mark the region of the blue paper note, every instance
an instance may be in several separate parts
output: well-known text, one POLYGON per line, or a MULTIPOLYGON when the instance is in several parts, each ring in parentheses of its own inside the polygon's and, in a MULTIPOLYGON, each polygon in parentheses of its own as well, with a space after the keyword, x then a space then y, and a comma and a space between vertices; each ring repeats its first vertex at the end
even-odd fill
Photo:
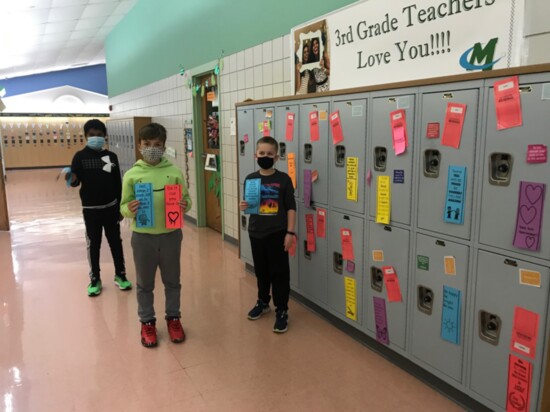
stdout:
POLYGON ((459 224, 464 224, 464 218, 466 187, 466 182, 467 170, 465 166, 449 166, 448 173, 448 181, 444 215, 444 221, 448 223, 459 224))
POLYGON ((448 341, 456 344, 460 344, 461 328, 461 291, 457 289, 447 286, 443 286, 443 303, 441 325, 441 338, 448 341))
POLYGON ((151 183, 136 183, 134 187, 135 197, 140 203, 136 215, 136 226, 141 228, 154 227, 153 197, 153 189, 151 183))
POLYGON ((247 179, 245 182, 244 195, 244 199, 248 204, 248 208, 243 212, 246 214, 258 214, 261 198, 261 178, 256 178, 254 179, 247 179))
POLYGON ((405 175, 404 170, 394 170, 393 177, 393 183, 398 184, 403 184, 405 183, 404 178, 405 180, 405 175))

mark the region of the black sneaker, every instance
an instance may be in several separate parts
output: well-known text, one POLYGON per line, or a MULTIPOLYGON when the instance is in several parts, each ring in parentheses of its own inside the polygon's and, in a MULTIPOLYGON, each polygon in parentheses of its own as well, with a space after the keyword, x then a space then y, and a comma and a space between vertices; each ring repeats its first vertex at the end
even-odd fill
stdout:
POLYGON ((288 329, 288 314, 286 310, 277 310, 276 313, 276 320, 273 328, 273 332, 278 333, 285 333, 288 329))
POLYGON ((269 312, 270 308, 269 304, 265 304, 262 300, 258 300, 255 306, 249 311, 248 315, 248 319, 251 320, 255 320, 259 319, 262 315, 269 312))

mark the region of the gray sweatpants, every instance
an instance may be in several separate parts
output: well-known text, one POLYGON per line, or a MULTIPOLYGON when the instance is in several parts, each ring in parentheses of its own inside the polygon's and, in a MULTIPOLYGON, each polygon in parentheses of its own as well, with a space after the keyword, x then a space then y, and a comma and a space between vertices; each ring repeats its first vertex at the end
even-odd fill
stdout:
POLYGON ((182 230, 177 230, 164 234, 153 235, 133 232, 131 242, 136 272, 138 315, 141 322, 155 321, 154 298, 155 277, 157 268, 160 268, 161 277, 165 291, 165 307, 166 317, 180 317, 180 295, 181 291, 180 274, 180 258, 182 238, 182 230))

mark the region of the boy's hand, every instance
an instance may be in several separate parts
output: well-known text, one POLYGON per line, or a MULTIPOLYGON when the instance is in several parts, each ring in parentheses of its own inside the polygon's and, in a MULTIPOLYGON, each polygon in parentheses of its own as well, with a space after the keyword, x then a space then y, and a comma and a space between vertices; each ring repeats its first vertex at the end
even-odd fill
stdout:
POLYGON ((239 203, 239 207, 241 211, 243 211, 247 209, 248 207, 248 202, 246 201, 242 201, 239 203))
POLYGON ((285 252, 289 251, 291 247, 292 247, 296 240, 295 235, 286 234, 284 241, 284 248, 285 252))
POLYGON ((137 200, 133 200, 128 203, 128 207, 129 211, 135 215, 138 209, 140 202, 137 200))
POLYGON ((184 211, 187 209, 188 203, 186 200, 182 199, 178 202, 178 203, 181 209, 184 211))

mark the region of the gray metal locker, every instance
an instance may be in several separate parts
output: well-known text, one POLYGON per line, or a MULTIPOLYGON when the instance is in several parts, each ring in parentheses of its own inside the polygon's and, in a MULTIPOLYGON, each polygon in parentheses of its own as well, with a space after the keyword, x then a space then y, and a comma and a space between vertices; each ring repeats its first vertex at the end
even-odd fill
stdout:
POLYGON ((367 116, 367 98, 358 99, 360 96, 344 96, 334 100, 331 109, 331 114, 338 111, 344 140, 336 145, 333 144, 333 136, 329 118, 329 128, 331 132, 328 139, 329 151, 329 158, 330 200, 329 204, 336 209, 363 214, 365 206, 365 193, 366 185, 365 180, 367 136, 366 128, 367 116), (357 201, 347 199, 347 172, 348 168, 347 159, 351 157, 358 157, 358 163, 356 167, 357 179, 356 185, 357 201))
MULTIPOLYGON (((239 210, 239 219, 240 241, 240 258, 251 265, 253 265, 253 261, 251 248, 249 236, 248 231, 248 224, 250 215, 246 214, 239 210)), ((241 199, 244 192, 244 184, 239 185, 241 197, 241 199)))
POLYGON ((364 233, 364 219, 336 212, 328 212, 328 232, 327 232, 329 248, 328 263, 328 305, 339 317, 348 322, 357 325, 361 325, 363 309, 362 300, 363 247, 364 233), (354 261, 343 260, 343 254, 341 236, 341 229, 349 229, 351 233, 353 241, 353 247, 354 261), (355 313, 347 307, 347 303, 345 283, 345 277, 347 277, 355 279, 355 290, 356 294, 355 299, 356 304, 355 313))
POLYGON ((508 357, 511 352, 533 364, 530 412, 540 410, 537 406, 538 395, 543 369, 545 331, 549 289, 550 269, 513 258, 484 251, 479 251, 478 255, 472 355, 470 369, 470 387, 474 391, 504 411, 506 407, 508 368, 508 357), (538 336, 536 344, 536 355, 534 359, 511 351, 511 343, 514 318, 514 310, 516 305, 539 315, 538 336), (540 274, 540 287, 520 284, 520 269, 537 272, 540 274))
MULTIPOLYGON (((550 125, 550 100, 541 100, 543 86, 540 75, 520 77, 521 102, 523 126, 501 130, 497 130, 495 105, 493 95, 493 87, 489 89, 485 150, 483 160, 483 177, 481 203, 480 236, 481 243, 545 259, 550 259, 550 240, 545 234, 550 234, 550 201, 547 187, 540 235, 540 249, 536 250, 534 242, 531 249, 518 248, 513 245, 518 210, 518 203, 521 181, 530 182, 549 183, 550 167, 549 162, 531 163, 526 162, 529 145, 548 145, 550 125)), ((539 194, 534 191, 529 195, 529 201, 539 194)), ((526 212, 526 219, 530 220, 529 205, 526 212)), ((550 78, 545 74, 546 81, 550 83, 550 78)))
POLYGON ((419 161, 418 227, 440 233, 465 239, 470 239, 472 212, 475 159, 478 119, 478 102, 480 93, 479 89, 445 90, 422 93, 421 129, 419 161), (463 212, 464 224, 445 223, 444 217, 448 180, 448 166, 466 166, 466 187, 463 212), (460 147, 456 148, 442 145, 443 134, 448 103, 458 103, 467 105, 462 132, 460 147), (440 138, 427 138, 428 124, 440 123, 440 138))
POLYGON ((299 138, 299 104, 286 104, 276 107, 275 114, 276 129, 277 133, 275 137, 279 144, 279 159, 276 165, 277 169, 288 174, 288 154, 294 154, 296 175, 296 179, 295 198, 299 197, 300 183, 299 179, 300 175, 299 162, 299 149, 300 145, 299 138), (287 114, 290 113, 294 114, 294 127, 292 141, 286 141, 286 130, 287 114))
POLYGON ((364 313, 366 313, 366 329, 372 335, 376 335, 376 326, 373 305, 373 296, 386 299, 387 324, 390 347, 394 346, 403 350, 406 349, 407 315, 407 302, 409 271, 409 253, 410 231, 390 226, 381 225, 370 220, 368 230, 368 254, 366 258, 367 265, 364 274, 364 313), (388 302, 386 289, 384 284, 382 266, 393 266, 398 276, 403 300, 402 302, 388 302))
POLYGON ((269 136, 275 137, 276 133, 275 122, 275 110, 274 106, 270 105, 271 106, 262 106, 254 109, 254 147, 260 138, 264 136, 264 130, 262 125, 266 122, 269 124, 268 129, 269 136))
MULTIPOLYGON (((466 298, 467 276, 469 260, 469 247, 464 245, 442 240, 432 237, 418 234, 416 252, 416 267, 414 271, 414 280, 412 284, 415 298, 410 303, 409 309, 412 313, 411 336, 411 352, 413 357, 432 367, 457 382, 461 382, 463 364, 465 309, 467 302, 466 298), (442 338, 443 304, 443 295, 444 285, 460 291, 461 295, 460 304, 460 324, 459 343, 456 344, 442 338), (445 260, 446 256, 454 258, 456 270, 455 275, 445 275, 445 260)), ((449 329, 454 326, 449 323, 449 329)))
MULTIPOLYGON (((299 248, 302 237, 299 231, 299 225, 297 221, 295 226, 296 240, 296 252, 295 256, 291 256, 289 252, 290 279, 291 290, 297 290, 299 287, 299 266, 300 248, 299 248)), ((299 216, 299 209, 301 205, 297 204, 296 216, 297 220, 299 216)))
POLYGON ((300 136, 300 157, 299 165, 300 175, 297 176, 298 184, 301 188, 299 200, 304 201, 303 178, 304 170, 318 171, 318 179, 312 183, 312 201, 318 204, 328 205, 328 179, 329 177, 327 164, 328 160, 329 140, 329 135, 328 131, 329 127, 328 117, 329 113, 329 102, 325 100, 311 100, 306 103, 303 103, 300 108, 299 126, 300 136), (314 112, 318 112, 319 137, 319 141, 312 141, 310 133, 310 114, 314 112))
POLYGON ((391 187, 391 221, 409 225, 411 221, 412 174, 415 136, 415 95, 405 89, 390 95, 379 93, 372 98, 372 119, 370 123, 368 156, 371 160, 370 167, 372 175, 370 203, 369 210, 372 217, 376 217, 377 195, 377 177, 381 175, 389 175, 391 187), (390 114, 399 109, 405 110, 406 127, 409 144, 404 154, 396 155, 393 146, 390 114))
POLYGON ((297 225, 300 234, 302 234, 298 240, 302 243, 298 249, 300 251, 299 258, 299 268, 300 272, 299 281, 299 287, 302 294, 309 299, 318 304, 324 307, 327 303, 327 258, 328 242, 326 238, 322 238, 316 237, 316 252, 307 252, 306 244, 307 242, 307 235, 305 214, 316 214, 316 207, 314 206, 310 209, 306 209, 300 201, 297 225))
POLYGON ((257 169, 254 156, 255 152, 254 115, 254 109, 251 108, 237 109, 238 135, 237 143, 238 149, 238 158, 239 180, 239 184, 243 184, 247 175, 257 169))

